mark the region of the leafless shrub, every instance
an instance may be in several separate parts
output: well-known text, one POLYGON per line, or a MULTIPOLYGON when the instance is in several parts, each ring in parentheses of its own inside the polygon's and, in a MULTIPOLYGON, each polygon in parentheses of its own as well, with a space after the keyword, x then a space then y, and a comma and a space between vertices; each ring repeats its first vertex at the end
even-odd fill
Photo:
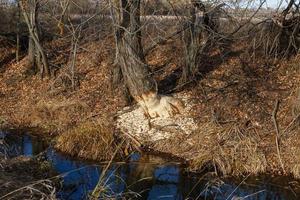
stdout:
POLYGON ((300 48, 300 22, 299 3, 293 0, 290 0, 286 8, 281 12, 279 11, 272 16, 268 16, 268 18, 257 23, 257 27, 253 28, 253 31, 256 32, 253 42, 253 47, 254 51, 258 49, 262 51, 265 56, 273 58, 278 58, 289 57, 298 53, 300 48))

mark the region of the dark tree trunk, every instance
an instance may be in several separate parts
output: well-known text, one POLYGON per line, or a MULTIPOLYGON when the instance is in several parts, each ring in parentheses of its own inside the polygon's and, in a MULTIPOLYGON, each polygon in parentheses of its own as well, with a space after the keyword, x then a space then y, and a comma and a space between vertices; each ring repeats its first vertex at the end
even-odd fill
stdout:
POLYGON ((29 31, 29 41, 28 52, 29 62, 33 69, 39 68, 38 69, 40 70, 40 74, 43 78, 44 75, 49 76, 50 76, 50 70, 47 58, 43 48, 40 42, 39 35, 39 27, 37 21, 37 16, 38 12, 39 4, 37 0, 30 0, 26 1, 20 1, 19 4, 26 23, 29 31))
POLYGON ((122 0, 123 20, 121 25, 122 27, 117 30, 117 46, 119 53, 119 62, 121 65, 122 73, 127 84, 129 88, 131 94, 135 99, 142 98, 142 95, 150 93, 156 93, 157 91, 155 82, 151 76, 151 72, 148 66, 145 62, 142 45, 141 44, 140 17, 140 0, 122 0))
POLYGON ((178 109, 180 102, 177 100, 170 97, 162 97, 157 94, 157 85, 151 74, 151 70, 145 61, 141 40, 140 7, 140 0, 114 0, 115 5, 114 6, 120 14, 117 18, 117 28, 115 28, 117 52, 117 57, 116 59, 121 69, 123 77, 131 95, 144 109, 146 113, 150 115, 150 117, 162 116, 167 117, 175 113, 178 109))
POLYGON ((199 27, 195 27, 196 19, 196 15, 195 8, 196 7, 192 6, 189 11, 189 16, 188 27, 185 31, 183 37, 185 45, 185 56, 186 62, 185 60, 186 66, 183 68, 182 73, 182 77, 181 81, 183 82, 187 82, 189 78, 193 77, 196 73, 197 69, 197 62, 199 41, 197 40, 199 39, 198 32, 199 27))
POLYGON ((34 42, 31 36, 29 36, 28 51, 28 60, 29 64, 34 71, 36 71, 35 55, 35 47, 34 42))
POLYGON ((197 2, 190 5, 188 16, 188 28, 184 31, 183 38, 185 45, 185 65, 182 70, 181 82, 185 83, 189 81, 195 77, 199 71, 198 65, 199 63, 201 54, 205 49, 208 39, 207 35, 205 34, 205 30, 209 23, 209 18, 205 12, 205 8, 202 3, 197 1, 197 2), (197 16, 197 11, 202 11, 204 16, 197 16))
POLYGON ((17 19, 16 30, 17 34, 16 43, 16 61, 19 62, 20 45, 20 7, 18 2, 17 4, 17 19))

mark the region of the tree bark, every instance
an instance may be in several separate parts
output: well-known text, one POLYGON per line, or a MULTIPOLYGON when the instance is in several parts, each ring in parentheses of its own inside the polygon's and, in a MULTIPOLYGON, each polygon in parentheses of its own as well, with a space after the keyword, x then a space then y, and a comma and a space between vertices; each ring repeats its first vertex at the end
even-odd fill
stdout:
POLYGON ((29 64, 32 68, 32 70, 33 68, 35 72, 36 71, 35 54, 35 47, 34 42, 31 36, 29 36, 28 51, 28 60, 29 64))
MULTIPOLYGON (((112 78, 112 84, 113 88, 117 88, 115 87, 121 82, 123 77, 121 68, 119 64, 119 53, 118 48, 116 48, 114 64, 113 63, 112 78)), ((118 0, 113 0, 116 2, 112 3, 109 0, 110 6, 110 16, 111 14, 113 24, 116 24, 121 21, 121 13, 118 0)), ((118 39, 117 33, 117 29, 118 29, 115 25, 114 28, 114 34, 116 43, 118 39)), ((125 91, 125 96, 128 97, 128 96, 125 91)))
POLYGON ((199 36, 197 37, 198 33, 197 29, 199 29, 200 28, 195 26, 196 20, 196 13, 195 8, 196 7, 192 6, 189 11, 189 15, 188 28, 184 33, 183 40, 184 38, 185 46, 185 55, 186 53, 185 60, 186 66, 183 68, 182 73, 181 81, 184 82, 188 82, 189 79, 194 77, 197 71, 198 52, 199 40, 199 36))
POLYGON ((116 34, 117 61, 121 69, 123 77, 131 95, 143 108, 146 114, 151 117, 169 117, 181 111, 183 107, 182 103, 178 99, 158 95, 157 84, 151 75, 151 71, 145 60, 141 39, 142 35, 141 33, 140 10, 140 0, 114 0, 114 7, 116 11, 121 13, 119 18, 117 16, 117 28, 115 28, 116 34))

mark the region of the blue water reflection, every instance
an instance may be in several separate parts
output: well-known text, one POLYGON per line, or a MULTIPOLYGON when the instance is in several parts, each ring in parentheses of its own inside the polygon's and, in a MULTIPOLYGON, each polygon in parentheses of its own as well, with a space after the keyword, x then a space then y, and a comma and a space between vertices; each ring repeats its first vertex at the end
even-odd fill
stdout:
POLYGON ((87 195, 87 191, 89 191, 93 189, 97 183, 101 172, 99 168, 94 166, 87 166, 79 162, 75 162, 69 159, 65 159, 62 155, 58 154, 50 148, 47 151, 47 159, 51 162, 53 167, 58 174, 63 174, 63 182, 62 189, 58 195, 59 198, 66 199, 82 199, 87 195))
MULTIPOLYGON (((222 181, 216 178, 205 179, 199 182, 200 177, 191 177, 184 175, 183 171, 179 165, 163 162, 156 156, 133 154, 130 159, 129 163, 124 164, 113 164, 106 172, 101 182, 105 189, 102 194, 101 199, 107 199, 111 197, 118 199, 125 196, 130 197, 130 199, 160 199, 167 200, 176 199, 180 200, 187 199, 209 199, 224 200, 228 199, 267 200, 287 200, 300 199, 300 194, 292 193, 287 181, 285 183, 281 180, 274 182, 274 180, 266 178, 262 179, 250 179, 241 185, 239 181, 233 180, 222 181)), ((32 156, 46 150, 46 159, 51 163, 54 170, 58 173, 63 175, 62 186, 58 193, 58 199, 68 199, 73 200, 82 199, 86 199, 97 184, 105 166, 99 165, 96 163, 87 163, 69 158, 59 153, 48 147, 37 138, 28 135, 18 136, 6 135, 6 142, 9 147, 10 157, 21 155, 32 156)))
POLYGON ((22 136, 24 147, 23 149, 22 147, 23 153, 23 155, 28 156, 32 156, 33 154, 33 148, 32 141, 30 137, 31 136, 26 135, 25 134, 23 138, 22 136))

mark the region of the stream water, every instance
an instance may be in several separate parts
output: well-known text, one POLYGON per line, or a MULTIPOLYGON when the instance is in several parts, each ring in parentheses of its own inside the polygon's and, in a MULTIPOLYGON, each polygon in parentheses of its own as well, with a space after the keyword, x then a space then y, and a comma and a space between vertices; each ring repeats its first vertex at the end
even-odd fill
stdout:
MULTIPOLYGON (((256 200, 287 200, 300 199, 300 194, 293 190, 292 184, 293 180, 288 178, 252 177, 241 179, 223 180, 219 178, 207 178, 203 179, 198 176, 187 175, 184 171, 179 163, 165 161, 162 157, 147 155, 140 155, 136 153, 132 155, 129 162, 125 163, 113 163, 102 179, 105 189, 103 192, 103 199, 107 199, 111 196, 118 198, 125 195, 134 199, 200 199, 235 200, 239 199, 256 200)), ((63 175, 62 185, 57 195, 58 199, 86 199, 90 191, 94 189, 105 166, 100 164, 82 161, 70 158, 59 153, 38 138, 28 135, 17 135, 0 132, 0 137, 5 138, 5 148, 0 146, 0 153, 4 153, 9 157, 15 157, 20 155, 33 156, 43 151, 46 151, 46 158, 51 164, 54 170, 58 173, 63 175)))

